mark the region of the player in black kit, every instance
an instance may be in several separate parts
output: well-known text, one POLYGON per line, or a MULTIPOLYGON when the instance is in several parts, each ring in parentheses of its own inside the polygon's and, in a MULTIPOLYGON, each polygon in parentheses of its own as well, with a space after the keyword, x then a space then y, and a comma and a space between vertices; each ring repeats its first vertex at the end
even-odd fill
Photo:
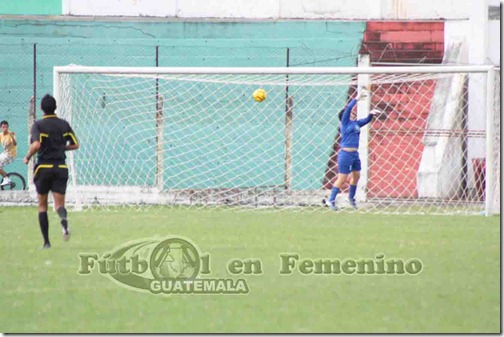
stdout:
POLYGON ((39 204, 39 222, 44 240, 44 244, 43 248, 50 248, 48 214, 47 216, 48 194, 51 190, 54 198, 54 206, 61 220, 64 240, 68 240, 70 235, 67 217, 67 211, 65 208, 65 196, 68 178, 68 168, 65 162, 66 156, 64 152, 79 149, 79 144, 75 135, 71 127, 68 122, 57 117, 55 113, 56 107, 56 100, 51 95, 47 94, 41 99, 41 108, 44 113, 43 118, 35 122, 31 130, 31 143, 27 154, 23 161, 27 165, 31 157, 37 153, 37 159, 34 169, 34 182, 37 191, 39 204))

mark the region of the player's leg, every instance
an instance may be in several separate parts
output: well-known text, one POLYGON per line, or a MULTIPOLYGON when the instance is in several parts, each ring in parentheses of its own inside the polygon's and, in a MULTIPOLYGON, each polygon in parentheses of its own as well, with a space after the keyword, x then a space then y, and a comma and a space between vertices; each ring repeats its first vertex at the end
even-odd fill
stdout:
POLYGON ((361 164, 358 154, 356 154, 356 158, 352 164, 351 178, 349 192, 349 202, 352 207, 356 209, 357 209, 356 201, 355 200, 355 196, 357 188, 357 185, 360 178, 361 164))
POLYGON ((11 181, 8 177, 7 174, 3 168, 5 166, 11 162, 10 157, 5 153, 1 153, 0 156, 0 174, 3 178, 2 182, 1 182, 0 186, 4 186, 11 183, 11 181))
POLYGON ((50 248, 49 233, 49 226, 47 210, 47 206, 48 194, 38 194, 38 211, 39 223, 42 234, 44 241, 43 249, 44 247, 44 249, 49 248, 50 248))
POLYGON ((337 195, 339 194, 341 187, 346 180, 347 180, 348 174, 340 173, 338 173, 338 176, 332 187, 331 192, 331 193, 328 199, 324 199, 323 202, 324 205, 329 207, 334 210, 337 210, 336 203, 335 203, 337 195))
POLYGON ((338 173, 338 176, 334 184, 333 183, 333 187, 340 189, 342 186, 346 181, 348 177, 348 174, 342 173, 338 173))
POLYGON ((331 208, 336 209, 335 201, 337 196, 339 193, 342 186, 347 179, 348 175, 351 171, 351 153, 341 150, 338 155, 338 176, 331 190, 331 193, 327 203, 331 208))
POLYGON ((360 171, 352 171, 350 178, 349 198, 350 205, 354 208, 357 209, 356 200, 355 202, 355 197, 357 186, 360 176, 360 171))
POLYGON ((59 165, 55 170, 55 176, 52 183, 51 188, 53 195, 55 208, 57 213, 60 218, 62 229, 63 234, 63 238, 66 242, 70 237, 70 230, 68 224, 67 211, 65 207, 65 195, 67 186, 68 176, 68 170, 66 165, 59 165))
POLYGON ((8 177, 6 173, 2 168, 0 165, 0 174, 3 178, 2 183, 0 185, 3 186, 8 184, 10 179, 8 177))
POLYGON ((326 205, 332 208, 332 209, 337 210, 336 203, 335 203, 337 195, 338 195, 342 186, 345 182, 347 180, 348 174, 342 173, 338 173, 338 176, 335 182, 332 187, 330 196, 326 203, 326 205))
POLYGON ((63 235, 63 240, 68 241, 70 237, 70 230, 68 225, 67 212, 66 208, 65 207, 65 194, 58 193, 53 191, 53 195, 55 207, 57 213, 60 218, 61 222, 62 229, 63 235))
POLYGON ((34 175, 34 183, 37 191, 39 206, 38 204, 38 209, 39 223, 44 240, 44 244, 43 248, 50 248, 49 233, 49 225, 47 211, 48 199, 48 195, 52 178, 52 174, 50 168, 44 167, 36 167, 34 175))

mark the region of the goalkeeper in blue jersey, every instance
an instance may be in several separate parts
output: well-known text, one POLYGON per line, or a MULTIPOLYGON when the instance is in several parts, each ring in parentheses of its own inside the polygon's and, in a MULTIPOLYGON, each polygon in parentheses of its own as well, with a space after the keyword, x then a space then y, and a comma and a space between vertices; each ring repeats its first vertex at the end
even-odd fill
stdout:
POLYGON ((356 113, 352 113, 352 109, 356 106, 357 101, 367 97, 367 93, 365 89, 361 89, 356 96, 344 109, 340 111, 338 116, 340 121, 340 149, 338 157, 338 176, 331 190, 331 194, 329 199, 324 199, 324 204, 334 210, 338 210, 335 201, 341 187, 346 181, 349 175, 351 175, 349 194, 349 201, 351 206, 356 209, 355 195, 358 181, 360 177, 361 163, 358 152, 360 131, 360 128, 366 125, 372 120, 373 116, 379 113, 379 110, 372 110, 366 118, 356 120, 356 113))

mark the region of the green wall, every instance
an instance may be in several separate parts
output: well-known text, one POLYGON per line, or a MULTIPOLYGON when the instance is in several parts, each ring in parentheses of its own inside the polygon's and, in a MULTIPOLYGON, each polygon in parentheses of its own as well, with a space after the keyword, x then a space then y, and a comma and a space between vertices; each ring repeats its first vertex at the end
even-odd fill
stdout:
POLYGON ((25 15, 62 15, 62 0, 0 0, 0 14, 25 15))
MULTIPOLYGON (((74 64, 102 66, 155 66, 155 47, 159 45, 159 66, 286 66, 287 47, 290 51, 289 66, 355 66, 366 22, 288 21, 284 22, 162 22, 158 20, 147 22, 60 20, 5 20, 0 21, 0 68, 0 116, 8 120, 20 139, 27 139, 27 114, 29 98, 33 93, 33 43, 37 46, 37 106, 44 93, 52 93, 52 66, 74 64)), ((238 146, 247 153, 247 160, 240 165, 248 170, 264 172, 260 181, 227 181, 231 185, 273 185, 283 183, 283 169, 284 143, 280 136, 284 119, 260 118, 262 113, 269 117, 278 111, 249 112, 248 123, 229 121, 231 108, 225 114, 215 115, 213 122, 192 130, 192 137, 198 145, 192 156, 194 162, 165 159, 166 187, 179 184, 171 179, 184 176, 183 170, 195 176, 190 167, 203 163, 207 168, 200 181, 188 179, 183 187, 202 187, 212 180, 218 186, 223 172, 236 173, 236 163, 223 164, 218 158, 230 155, 238 146), (244 143, 227 146, 229 153, 213 154, 212 144, 219 144, 219 137, 226 133, 242 135, 251 130, 251 122, 260 131, 266 126, 275 128, 275 137, 268 144, 268 153, 281 161, 277 165, 263 166, 264 150, 252 138, 244 143), (215 128, 226 124, 229 129, 210 133, 208 128, 215 128), (216 139, 208 139, 207 134, 213 134, 216 139)), ((319 188, 337 127, 336 113, 345 102, 347 87, 338 87, 318 95, 316 100, 299 96, 297 108, 311 113, 296 115, 294 125, 294 185, 296 189, 319 188)), ((107 135, 107 125, 88 126, 84 121, 75 127, 84 147, 89 146, 86 152, 111 156, 93 138, 95 134, 107 135)), ((131 169, 147 175, 145 184, 152 184, 152 152, 142 152, 144 156, 132 161, 116 153, 116 166, 122 162, 131 169)), ((175 147, 181 156, 188 150, 175 144, 180 129, 174 119, 166 129, 165 140, 173 137, 175 147)), ((20 141, 18 160, 9 169, 26 173, 26 167, 20 162, 27 149, 26 142, 20 141)), ((93 173, 87 179, 101 172, 113 172, 93 165, 83 157, 77 159, 93 173)), ((138 137, 148 139, 150 120, 146 120, 146 134, 138 137)), ((282 94, 277 92, 279 103, 270 105, 281 107, 282 94)), ((118 134, 109 134, 108 139, 113 142, 118 134)), ((273 99, 275 89, 269 88, 273 99)), ((225 146, 218 151, 227 151, 225 146)))

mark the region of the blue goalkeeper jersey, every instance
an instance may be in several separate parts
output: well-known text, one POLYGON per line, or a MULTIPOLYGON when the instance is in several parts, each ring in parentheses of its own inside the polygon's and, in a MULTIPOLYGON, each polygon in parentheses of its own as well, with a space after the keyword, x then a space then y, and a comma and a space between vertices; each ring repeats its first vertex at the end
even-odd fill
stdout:
POLYGON ((346 107, 343 113, 340 125, 341 137, 340 148, 358 148, 359 144, 360 128, 364 126, 369 123, 372 119, 372 115, 370 114, 365 118, 358 120, 354 121, 350 120, 351 112, 357 101, 356 99, 352 99, 350 103, 346 107))

